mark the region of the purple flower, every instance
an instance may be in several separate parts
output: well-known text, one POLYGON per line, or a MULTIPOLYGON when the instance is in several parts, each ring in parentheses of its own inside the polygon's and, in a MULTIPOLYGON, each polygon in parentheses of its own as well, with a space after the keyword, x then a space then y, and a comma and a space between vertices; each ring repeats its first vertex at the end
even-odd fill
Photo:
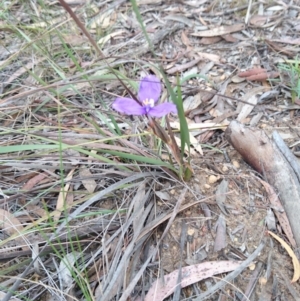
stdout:
POLYGON ((168 102, 156 105, 155 104, 158 100, 160 96, 161 92, 161 84, 159 80, 156 76, 152 75, 148 75, 141 80, 138 93, 138 97, 140 104, 133 99, 124 97, 117 98, 112 105, 113 109, 120 113, 123 113, 129 115, 148 115, 152 117, 162 117, 169 113, 177 113, 177 109, 175 104, 168 102))

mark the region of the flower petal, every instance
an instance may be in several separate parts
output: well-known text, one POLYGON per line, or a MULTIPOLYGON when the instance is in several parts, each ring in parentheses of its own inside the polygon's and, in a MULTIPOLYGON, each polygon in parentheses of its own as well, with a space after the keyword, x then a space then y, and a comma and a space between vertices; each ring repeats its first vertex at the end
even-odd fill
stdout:
POLYGON ((145 108, 138 104, 134 99, 128 98, 117 98, 112 105, 112 108, 117 111, 117 112, 122 113, 129 115, 145 115, 146 113, 145 108))
POLYGON ((166 115, 171 112, 177 114, 177 108, 175 104, 168 102, 157 105, 149 110, 148 115, 152 116, 153 117, 162 117, 166 115))
POLYGON ((160 81, 156 76, 152 75, 148 75, 141 80, 139 88, 138 97, 141 102, 144 100, 149 99, 153 99, 155 103, 159 99, 161 92, 161 85, 160 81))

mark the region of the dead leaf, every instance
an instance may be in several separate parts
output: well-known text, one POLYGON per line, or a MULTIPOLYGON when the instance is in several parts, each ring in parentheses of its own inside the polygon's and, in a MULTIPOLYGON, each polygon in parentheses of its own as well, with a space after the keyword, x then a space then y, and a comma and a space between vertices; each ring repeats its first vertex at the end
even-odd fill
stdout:
MULTIPOLYGON (((181 145, 181 139, 179 137, 175 136, 174 137, 176 142, 179 148, 181 145)), ((190 151, 190 155, 192 156, 196 156, 197 154, 193 148, 191 148, 190 151)), ((189 153, 187 145, 185 145, 185 154, 187 154, 188 156, 189 153)))
POLYGON ((200 41, 200 43, 205 45, 209 45, 217 43, 223 39, 220 37, 203 37, 200 41))
POLYGON ((237 121, 244 122, 244 121, 249 114, 250 114, 254 107, 257 103, 258 99, 258 94, 266 91, 271 89, 268 87, 261 86, 256 88, 255 88, 246 93, 241 99, 247 102, 250 104, 240 103, 237 108, 237 112, 239 112, 239 114, 237 118, 237 121), (249 103, 254 104, 253 105, 249 105, 251 104, 249 103))
POLYGON ((82 43, 87 43, 88 39, 83 35, 78 35, 72 34, 74 35, 64 35, 63 38, 65 42, 72 46, 78 46, 84 44, 82 43))
POLYGON ((170 201, 171 199, 170 195, 165 191, 155 191, 155 194, 161 199, 166 201, 170 201))
MULTIPOLYGON (((195 133, 191 132, 190 133, 190 140, 191 146, 192 146, 202 155, 203 155, 203 151, 201 145, 197 139, 195 137, 195 133)), ((174 128, 178 130, 180 130, 180 126, 179 122, 171 122, 170 124, 172 128, 174 128)), ((176 143, 177 143, 179 147, 181 144, 181 139, 175 136, 176 143)), ((197 128, 196 125, 197 124, 188 124, 189 129, 197 128)), ((196 156, 197 154, 192 148, 190 149, 191 155, 196 156)), ((187 146, 186 147, 185 152, 188 153, 187 146)), ((201 124, 202 126, 204 125, 202 124, 201 124)))
MULTIPOLYGON (((184 267, 181 270, 182 277, 181 282, 178 284, 183 288, 192 284, 198 282, 203 279, 222 273, 229 272, 238 268, 241 262, 229 261, 212 261, 184 267)), ((178 277, 178 269, 169 274, 164 276, 164 280, 159 279, 154 282, 148 292, 145 298, 145 301, 162 301, 173 293, 178 285, 177 281, 178 277)))
POLYGON ((174 74, 179 72, 179 73, 194 66, 195 65, 202 59, 198 58, 197 59, 190 61, 187 63, 179 65, 165 71, 169 74, 174 74))
POLYGON ((218 186, 216 192, 216 202, 220 209, 224 215, 228 215, 228 213, 226 211, 224 204, 226 199, 226 195, 228 191, 228 183, 224 178, 221 183, 218 186))
MULTIPOLYGON (((23 185, 22 190, 27 191, 31 190, 34 187, 48 176, 48 174, 46 173, 38 173, 27 182, 23 185)), ((25 197, 21 197, 20 199, 20 203, 23 205, 25 205, 26 201, 25 197)))
POLYGON ((281 227, 288 239, 292 246, 295 248, 297 247, 287 216, 281 203, 276 192, 274 190, 272 186, 266 182, 257 177, 256 177, 262 184, 265 188, 268 195, 268 198, 270 202, 281 227))
POLYGON ((253 15, 250 19, 250 24, 257 27, 264 25, 267 21, 269 18, 270 20, 270 16, 258 15, 253 15))
POLYGON ((72 179, 75 168, 71 170, 68 175, 64 180, 67 182, 60 192, 57 200, 56 209, 53 213, 53 217, 54 221, 58 221, 65 207, 65 203, 67 194, 71 183, 69 181, 72 179))
POLYGON ((128 33, 124 30, 120 30, 115 32, 110 33, 107 35, 101 38, 97 43, 98 44, 102 47, 110 40, 113 38, 115 38, 119 36, 121 37, 126 35, 128 33))
POLYGON ((231 77, 231 81, 234 83, 240 83, 246 80, 246 79, 241 77, 237 75, 235 75, 231 77))
POLYGON ((183 103, 183 106, 185 114, 187 114, 191 111, 197 108, 202 102, 202 98, 201 100, 202 93, 199 93, 193 96, 190 96, 185 99, 183 103))
POLYGON ((73 285, 74 280, 72 276, 74 275, 73 271, 75 262, 80 258, 81 254, 82 253, 78 252, 74 251, 74 252, 66 254, 61 260, 58 271, 58 274, 62 282, 63 287, 65 288, 69 288, 73 285))
POLYGON ((89 27, 92 29, 94 29, 98 28, 104 29, 108 28, 111 24, 110 25, 110 21, 112 14, 114 11, 113 9, 109 9, 104 12, 100 12, 100 10, 97 15, 94 17, 92 19, 89 23, 89 27))
POLYGON ((280 39, 274 39, 271 41, 276 42, 287 44, 296 45, 300 45, 300 38, 296 38, 296 39, 292 37, 284 37, 280 39))
POLYGON ((226 35, 222 35, 222 38, 228 42, 233 43, 237 42, 239 40, 235 37, 234 37, 230 34, 224 34, 226 35))
POLYGON ((96 180, 92 179, 93 175, 86 167, 81 167, 79 171, 79 174, 82 179, 81 178, 82 183, 87 190, 90 194, 94 192, 97 186, 96 180))
POLYGON ((272 232, 270 231, 267 232, 273 237, 286 249, 287 253, 291 256, 294 268, 294 274, 293 278, 291 282, 293 283, 297 281, 300 277, 300 266, 299 261, 295 254, 288 244, 278 236, 272 232))
POLYGON ((165 18, 163 19, 168 20, 169 20, 182 23, 188 26, 189 27, 193 27, 194 25, 194 21, 188 18, 184 15, 174 14, 167 14, 165 18))
POLYGON ((27 246, 24 246, 25 242, 22 237, 22 231, 24 230, 23 226, 17 218, 7 211, 2 209, 0 209, 0 228, 4 231, 10 236, 16 236, 15 240, 19 243, 23 250, 27 251, 31 249, 27 246))
MULTIPOLYGON (((188 129, 192 131, 193 131, 193 135, 194 134, 197 134, 197 135, 203 132, 203 130, 210 130, 221 129, 225 130, 227 126, 224 125, 219 123, 208 122, 206 123, 189 123, 188 125, 188 129), (195 133, 194 132, 194 131, 199 130, 200 130, 199 132, 195 133)), ((179 122, 171 122, 170 124, 172 128, 180 130, 180 126, 179 122)))
POLYGON ((278 77, 280 73, 272 71, 268 72, 266 69, 260 68, 253 68, 251 69, 246 71, 240 72, 238 74, 239 77, 245 78, 250 81, 264 81, 268 79, 272 79, 278 77))
POLYGON ((213 29, 201 31, 194 33, 191 34, 192 36, 205 37, 221 36, 224 35, 239 31, 245 29, 245 24, 243 23, 238 23, 240 24, 236 24, 228 26, 221 26, 213 28, 213 29))
POLYGON ((40 64, 40 63, 46 59, 47 58, 39 58, 41 59, 32 60, 25 65, 25 66, 20 68, 16 71, 9 77, 7 81, 4 81, 4 84, 7 85, 14 81, 14 80, 30 70, 35 66, 40 64))
POLYGON ((276 43, 271 40, 265 39, 265 43, 269 46, 270 50, 271 48, 274 52, 274 50, 286 55, 289 57, 294 57, 297 53, 298 55, 298 51, 297 47, 295 50, 294 48, 292 49, 288 47, 283 47, 282 45, 278 45, 278 43, 276 43))
POLYGON ((217 221, 217 230, 214 245, 214 252, 216 252, 220 251, 226 247, 227 246, 226 237, 226 222, 225 218, 223 214, 220 214, 220 215, 217 221))
POLYGON ((202 59, 206 59, 213 62, 218 63, 220 63, 221 57, 218 55, 209 53, 197 52, 197 55, 202 59))
POLYGON ((276 231, 276 221, 275 216, 273 212, 269 207, 267 210, 267 214, 265 219, 268 230, 272 231, 276 231))
POLYGON ((192 47, 191 46, 191 43, 188 37, 187 36, 185 31, 182 31, 181 35, 181 39, 184 45, 188 48, 192 47))

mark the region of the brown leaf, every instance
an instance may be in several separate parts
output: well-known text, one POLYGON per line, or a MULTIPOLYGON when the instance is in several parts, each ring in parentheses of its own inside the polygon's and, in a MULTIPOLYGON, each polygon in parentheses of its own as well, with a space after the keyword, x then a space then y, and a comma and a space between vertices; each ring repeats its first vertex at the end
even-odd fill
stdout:
POLYGON ((246 71, 239 72, 238 75, 240 77, 246 77, 246 78, 250 76, 256 75, 261 73, 265 73, 267 72, 266 69, 262 68, 253 68, 251 69, 250 69, 246 71))
POLYGON ((267 73, 262 73, 250 76, 246 78, 247 80, 252 81, 264 81, 268 79, 273 79, 279 76, 279 73, 277 72, 265 72, 267 73))
POLYGON ((270 17, 269 16, 259 15, 253 15, 250 19, 250 23, 251 25, 259 27, 260 26, 264 25, 269 18, 270 20, 270 17))
POLYGON ((268 47, 274 51, 275 50, 281 53, 281 54, 285 54, 289 57, 294 57, 297 53, 298 55, 298 51, 297 49, 293 49, 285 47, 283 47, 277 43, 276 43, 271 40, 269 40, 265 39, 265 43, 270 46, 268 47))
MULTIPOLYGON (((34 187, 49 175, 46 173, 40 173, 38 174, 37 174, 33 177, 27 182, 23 185, 22 190, 28 191, 32 189, 34 187)), ((25 198, 22 197, 20 200, 20 202, 24 205, 26 201, 25 198)))
POLYGON ((224 34, 226 35, 222 35, 222 38, 228 42, 233 43, 237 42, 238 40, 238 39, 234 37, 230 34, 224 34))
POLYGON ((245 78, 250 81, 264 81, 268 79, 275 78, 279 76, 279 73, 273 71, 269 72, 265 69, 261 68, 253 68, 246 71, 240 72, 238 74, 239 77, 245 78))
POLYGON ((240 24, 236 24, 228 26, 220 26, 209 30, 201 31, 194 33, 190 34, 193 36, 204 37, 209 37, 220 36, 234 32, 236 32, 244 29, 245 28, 245 24, 243 23, 238 23, 240 24))
MULTIPOLYGON (((229 261, 212 261, 184 267, 181 270, 182 278, 179 284, 182 288, 217 274, 228 272, 234 270, 240 266, 241 262, 229 261)), ((154 282, 148 292, 144 300, 147 301, 162 301, 173 293, 178 284, 177 282, 178 276, 178 269, 169 274, 165 275, 163 280, 159 279, 154 282)))
POLYGON ((291 256, 294 268, 294 273, 293 278, 291 282, 293 283, 297 281, 300 277, 300 266, 299 261, 295 254, 288 244, 282 239, 278 236, 270 231, 267 232, 273 237, 286 249, 287 253, 291 256))
POLYGON ((200 41, 201 44, 208 45, 214 44, 222 40, 222 38, 217 36, 215 37, 203 37, 200 41))
POLYGON ((296 45, 300 45, 300 38, 294 39, 296 38, 289 37, 285 37, 280 39, 276 40, 278 39, 274 39, 271 41, 276 42, 287 44, 296 45))
POLYGON ((21 245, 23 250, 29 250, 29 246, 24 246, 25 242, 21 236, 23 234, 20 234, 24 229, 22 224, 21 224, 19 220, 6 210, 0 209, 0 228, 4 231, 10 236, 16 236, 15 240, 21 245))

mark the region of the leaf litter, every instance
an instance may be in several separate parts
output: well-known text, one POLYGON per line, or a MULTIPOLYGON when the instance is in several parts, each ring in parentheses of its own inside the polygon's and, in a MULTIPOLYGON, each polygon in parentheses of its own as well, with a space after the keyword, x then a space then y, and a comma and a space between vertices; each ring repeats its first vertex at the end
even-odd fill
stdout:
MULTIPOLYGON (((7 277, 18 276, 21 281, 2 286, 1 299, 9 298, 8 290, 12 287, 15 298, 50 300, 49 296, 77 300, 142 300, 149 297, 154 289, 157 298, 168 300, 174 291, 179 300, 208 296, 213 293, 221 298, 257 298, 270 284, 274 287, 273 296, 297 300, 300 290, 297 282, 290 284, 293 266, 297 268, 274 239, 272 248, 265 221, 271 207, 276 216, 277 236, 286 239, 279 244, 295 246, 287 218, 279 210, 278 197, 268 184, 257 178, 225 140, 222 133, 232 119, 263 128, 269 135, 276 128, 289 135, 285 142, 292 146, 298 137, 299 109, 292 106, 289 97, 289 82, 278 82, 279 65, 299 54, 299 40, 296 34, 299 7, 281 1, 276 4, 225 3, 226 8, 206 1, 165 2, 161 1, 138 1, 138 6, 157 57, 153 56, 128 1, 88 2, 68 1, 101 49, 112 67, 126 84, 134 91, 145 72, 157 74, 156 63, 162 63, 172 85, 176 87, 176 76, 189 78, 181 83, 184 108, 190 129, 191 144, 194 148, 191 164, 195 174, 190 182, 183 183, 161 168, 163 160, 170 161, 170 155, 165 147, 159 155, 144 118, 119 116, 110 107, 116 97, 125 97, 124 89, 78 28, 59 3, 44 1, 42 7, 39 3, 6 5, 0 31, 5 37, 0 48, 0 75, 2 80, 0 107, 0 169, 2 224, 0 259, 5 262, 1 269, 1 281, 4 285, 7 277), (65 295, 56 288, 63 290, 59 266, 68 256, 80 258, 75 265, 69 265, 65 282, 71 288, 65 295), (226 289, 220 290, 222 281, 215 282, 210 276, 235 270, 246 257, 250 259, 228 283, 226 289), (26 283, 34 274, 25 268, 39 252, 39 280, 26 283), (254 285, 252 291, 247 290, 248 280, 262 270, 267 272, 266 284, 254 285), (268 91, 275 91, 262 101, 258 99, 268 91), (225 271, 220 268, 223 262, 229 268, 225 271), (182 245, 183 231, 187 238, 182 245), (247 267, 251 262, 255 271, 247 267), (206 270, 198 274, 202 265, 206 270), (264 264, 259 267, 254 260, 264 264), (260 244, 267 240, 263 249, 260 244)), ((170 115, 170 123, 176 131, 180 130, 177 115, 170 115)), ((175 133, 180 148, 181 142, 175 133)))

